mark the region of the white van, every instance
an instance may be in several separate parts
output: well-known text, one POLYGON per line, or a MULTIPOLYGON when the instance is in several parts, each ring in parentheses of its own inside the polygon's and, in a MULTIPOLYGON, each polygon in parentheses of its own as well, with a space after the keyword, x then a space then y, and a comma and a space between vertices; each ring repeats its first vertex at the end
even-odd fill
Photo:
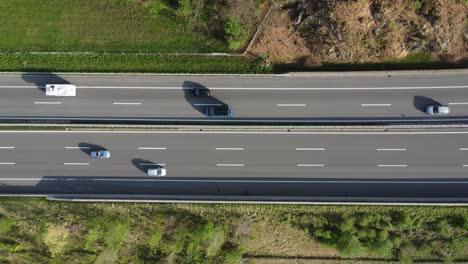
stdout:
POLYGON ((47 96, 76 96, 76 87, 75 85, 67 84, 46 84, 45 91, 47 96))

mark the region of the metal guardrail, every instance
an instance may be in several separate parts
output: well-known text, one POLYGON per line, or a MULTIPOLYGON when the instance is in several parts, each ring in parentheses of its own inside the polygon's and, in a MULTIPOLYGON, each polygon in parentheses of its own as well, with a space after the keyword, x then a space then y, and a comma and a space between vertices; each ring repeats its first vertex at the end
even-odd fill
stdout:
POLYGON ((463 116, 459 117, 451 117, 429 118, 425 117, 417 118, 232 118, 228 119, 212 118, 119 118, 97 117, 0 117, 0 123, 7 124, 48 124, 52 125, 56 124, 79 125, 153 125, 218 125, 269 126, 287 125, 302 126, 373 126, 400 125, 468 125, 468 117, 463 116))

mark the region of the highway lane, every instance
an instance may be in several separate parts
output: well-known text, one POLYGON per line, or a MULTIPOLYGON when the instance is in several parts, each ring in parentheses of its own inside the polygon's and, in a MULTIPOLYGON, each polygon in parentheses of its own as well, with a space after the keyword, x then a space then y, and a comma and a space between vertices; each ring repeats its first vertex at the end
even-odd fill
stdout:
POLYGON ((0 180, 14 178, 29 178, 38 179, 49 176, 118 177, 146 177, 146 168, 158 165, 166 166, 168 174, 165 178, 226 178, 231 177, 247 179, 252 178, 278 179, 299 178, 309 179, 320 178, 379 179, 437 178, 468 178, 468 132, 409 132, 329 133, 325 132, 309 133, 258 133, 170 132, 123 132, 111 131, 95 132, 73 131, 39 132, 25 131, 23 132, 0 132, 0 180), (90 159, 89 152, 95 148, 105 148, 111 152, 111 158, 103 160, 90 159))
POLYGON ((457 131, 430 132, 360 132, 242 133, 189 132, 72 131, 0 131, 0 195, 51 195, 55 197, 76 198, 155 199, 223 201, 227 200, 250 201, 387 202, 468 202, 468 131, 457 131), (148 177, 144 170, 154 164, 163 165, 168 169, 168 175, 164 177, 148 177), (111 157, 106 160, 94 160, 89 157, 89 153, 96 145, 111 151, 111 157))
POLYGON ((275 76, 268 77, 184 76, 173 77, 163 76, 105 76, 71 75, 67 76, 47 75, 0 75, 0 117, 30 116, 35 117, 114 117, 157 118, 206 118, 202 112, 207 105, 228 104, 233 107, 235 118, 367 118, 423 118, 427 117, 423 112, 424 106, 434 103, 447 104, 452 107, 452 116, 468 116, 468 73, 451 74, 396 76, 315 77, 297 77, 275 76), (72 83, 78 86, 77 97, 70 98, 45 96, 42 87, 47 83, 72 83), (192 87, 208 87, 212 93, 212 98, 195 98, 190 95, 192 87))

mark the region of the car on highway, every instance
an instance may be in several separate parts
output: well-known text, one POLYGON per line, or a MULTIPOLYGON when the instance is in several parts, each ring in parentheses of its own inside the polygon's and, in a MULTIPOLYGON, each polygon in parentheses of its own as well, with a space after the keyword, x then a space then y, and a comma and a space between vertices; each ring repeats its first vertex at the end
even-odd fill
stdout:
POLYGON ((110 152, 108 150, 104 150, 103 149, 99 150, 92 150, 90 154, 91 158, 100 159, 106 159, 110 157, 110 152))
POLYGON ((166 176, 166 169, 162 167, 159 167, 155 168, 148 168, 147 170, 147 174, 150 176, 166 176))
POLYGON ((210 97, 211 93, 210 95, 210 90, 206 88, 193 88, 192 91, 192 96, 197 97, 210 97))
POLYGON ((426 107, 426 113, 431 115, 448 114, 450 113, 450 109, 448 106, 438 105, 431 105, 426 107))
POLYGON ((45 89, 46 95, 49 96, 76 96, 76 87, 75 85, 67 84, 46 84, 45 89))
POLYGON ((232 107, 228 105, 224 104, 222 105, 211 105, 206 107, 205 110, 205 115, 209 117, 232 117, 233 115, 232 107))

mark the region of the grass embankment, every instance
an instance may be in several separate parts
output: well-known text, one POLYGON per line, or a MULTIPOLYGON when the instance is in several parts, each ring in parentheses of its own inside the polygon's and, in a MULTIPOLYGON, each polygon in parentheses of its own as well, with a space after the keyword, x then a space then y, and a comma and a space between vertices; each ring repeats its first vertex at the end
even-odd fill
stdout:
POLYGON ((139 1, 117 0, 51 0, 45 1, 27 0, 0 1, 0 15, 3 19, 0 28, 0 55, 0 71, 67 72, 143 72, 166 73, 263 73, 269 71, 262 67, 258 61, 247 58, 237 57, 233 58, 223 57, 144 55, 121 54, 123 53, 198 53, 229 52, 242 46, 248 40, 249 32, 235 18, 235 12, 231 7, 221 8, 221 4, 211 5, 201 1, 195 3, 185 0, 164 1, 160 0, 139 1), (17 52, 93 52, 99 54, 94 55, 78 54, 72 55, 38 54, 13 54, 17 52))
POLYGON ((19 54, 0 54, 0 71, 28 71, 32 72, 36 71, 49 72, 143 72, 166 73, 265 73, 270 70, 262 66, 260 62, 256 60, 239 57, 217 57, 195 56, 176 56, 154 55, 130 55, 108 54, 86 55, 61 55, 39 54, 17 55, 19 54))
POLYGON ((270 257, 310 257, 352 260, 358 258, 388 260, 398 258, 406 262, 414 260, 459 260, 468 258, 468 207, 443 207, 323 206, 243 205, 161 204, 124 204, 50 202, 37 198, 1 198, 0 203, 0 261, 4 263, 110 263, 146 263, 153 262, 176 263, 238 263, 243 254, 255 264, 255 256, 270 257))
POLYGON ((178 14, 183 10, 170 9, 159 1, 97 0, 49 0, 45 1, 31 0, 6 0, 0 2, 0 16, 3 20, 0 24, 0 51, 75 51, 104 52, 218 52, 227 51, 227 45, 209 34, 204 34, 188 27, 188 21, 178 14))

